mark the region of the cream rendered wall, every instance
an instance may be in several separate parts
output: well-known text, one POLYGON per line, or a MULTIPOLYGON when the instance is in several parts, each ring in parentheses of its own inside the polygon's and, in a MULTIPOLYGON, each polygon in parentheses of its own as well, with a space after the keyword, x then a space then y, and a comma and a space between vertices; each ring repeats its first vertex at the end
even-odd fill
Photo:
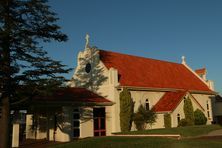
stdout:
POLYGON ((57 119, 59 127, 58 126, 56 132, 55 137, 55 141, 66 142, 70 141, 72 136, 72 121, 71 123, 72 119, 71 121, 72 115, 72 108, 70 107, 62 107, 63 114, 62 115, 62 116, 57 117, 57 119))
MULTIPOLYGON (((41 131, 39 126, 38 126, 36 131, 33 131, 31 128, 33 124, 32 118, 33 120, 33 115, 31 114, 27 114, 26 117, 26 139, 43 139, 47 138, 47 131, 41 131)), ((41 118, 43 117, 38 117, 41 118)))
POLYGON ((93 121, 93 114, 91 114, 93 112, 93 108, 87 107, 83 107, 82 109, 81 107, 81 112, 92 112, 89 114, 91 115, 88 115, 84 116, 84 115, 80 117, 80 138, 90 137, 94 136, 94 132, 93 121))
POLYGON ((145 105, 146 99, 150 100, 149 101, 150 109, 157 103, 164 94, 164 92, 157 92, 141 91, 130 91, 132 97, 134 102, 135 102, 134 107, 134 111, 137 111, 138 107, 142 104, 143 105, 145 105))
POLYGON ((165 128, 164 123, 164 114, 160 113, 157 113, 157 117, 156 121, 152 126, 152 127, 147 126, 151 129, 164 128, 165 128))
MULTIPOLYGON (((178 106, 176 108, 171 114, 171 120, 172 122, 171 123, 172 127, 177 127, 178 126, 177 115, 180 114, 180 119, 186 118, 185 117, 183 109, 184 104, 184 100, 182 99, 178 106)), ((193 103, 194 105, 193 100, 190 100, 192 101, 192 105, 193 103)))
MULTIPOLYGON (((134 102, 135 102, 134 107, 134 111, 135 113, 138 109, 138 108, 141 104, 145 106, 146 100, 147 98, 149 101, 150 110, 156 103, 157 103, 164 94, 164 92, 157 92, 141 91, 130 91, 134 102)), ((163 114, 157 114, 157 118, 155 123, 151 126, 147 125, 146 127, 147 129, 164 128, 164 124, 163 120, 164 122, 163 114)), ((134 124, 133 123, 132 129, 133 131, 137 129, 136 128, 134 124)))
POLYGON ((211 124, 211 123, 213 120, 212 105, 212 100, 213 100, 215 96, 213 95, 198 94, 192 94, 195 98, 200 104, 204 109, 205 110, 204 113, 208 120, 207 119, 207 124, 211 124), (209 108, 210 116, 208 119, 207 112, 207 101, 209 105, 209 108))
MULTIPOLYGON (((186 97, 188 97, 189 96, 192 102, 193 108, 195 112, 196 109, 200 109, 205 115, 207 118, 207 107, 206 102, 209 101, 209 109, 211 118, 208 118, 207 123, 207 124, 211 124, 212 120, 212 107, 210 101, 210 95, 196 94, 192 94, 194 97, 204 109, 204 110, 202 109, 192 97, 192 96, 187 95, 186 97)), ((177 106, 175 110, 171 113, 172 123, 172 127, 177 127, 178 125, 177 118, 177 114, 180 114, 180 119, 186 118, 185 117, 183 109, 184 104, 184 100, 181 100, 180 104, 177 106)))
POLYGON ((112 68, 109 69, 109 70, 104 66, 102 62, 101 61, 101 66, 105 67, 104 68, 104 75, 108 78, 106 82, 102 85, 98 91, 99 95, 100 94, 114 103, 116 103, 115 104, 111 106, 107 106, 106 109, 106 117, 107 117, 106 121, 106 125, 107 135, 112 135, 110 134, 114 132, 118 132, 120 131, 119 116, 119 93, 117 89, 115 88, 119 85, 118 80, 118 73, 116 69, 112 68))
MULTIPOLYGON (((107 77, 108 78, 99 89, 97 92, 100 95, 106 98, 115 103, 116 99, 116 94, 118 93, 115 87, 118 86, 118 74, 116 70, 112 68, 108 70, 100 60, 99 66, 103 67, 103 75, 107 77)), ((112 107, 106 107, 106 111, 108 118, 107 116, 106 125, 107 135, 110 135, 112 131, 113 132, 117 131, 119 130, 116 130, 117 125, 118 125, 116 121, 116 112, 117 114, 116 107, 114 106, 112 107)), ((89 55, 90 49, 88 48, 86 48, 78 54, 77 66, 74 73, 73 77, 75 78, 76 72, 81 68, 80 59, 85 57, 88 53, 89 55)), ((75 85, 74 83, 70 81, 68 84, 69 86, 74 87, 75 85)), ((99 56, 99 55, 98 51, 96 54, 98 54, 95 56, 99 56)))
POLYGON ((31 129, 32 125, 33 121, 32 123, 32 116, 34 115, 30 114, 27 114, 26 117, 26 139, 35 139, 35 131, 34 133, 31 129))

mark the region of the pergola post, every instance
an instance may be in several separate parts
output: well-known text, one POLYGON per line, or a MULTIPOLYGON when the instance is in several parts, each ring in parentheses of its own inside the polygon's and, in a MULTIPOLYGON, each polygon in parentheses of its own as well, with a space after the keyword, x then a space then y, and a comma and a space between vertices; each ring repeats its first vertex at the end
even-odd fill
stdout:
POLYGON ((12 139, 12 147, 19 147, 19 123, 13 123, 12 139))

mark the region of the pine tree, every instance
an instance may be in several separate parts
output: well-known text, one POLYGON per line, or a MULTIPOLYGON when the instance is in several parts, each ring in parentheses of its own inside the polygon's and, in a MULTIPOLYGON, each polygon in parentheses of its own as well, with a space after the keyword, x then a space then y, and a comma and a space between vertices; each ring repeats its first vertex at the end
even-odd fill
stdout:
POLYGON ((189 126, 190 125, 194 125, 194 112, 192 103, 190 98, 189 97, 185 99, 184 104, 184 109, 183 107, 184 110, 185 118, 189 126))
POLYGON ((79 61, 79 69, 77 69, 77 70, 74 77, 72 78, 71 83, 73 83, 78 87, 89 88, 87 89, 94 91, 92 92, 97 92, 97 91, 102 84, 107 80, 107 78, 103 73, 104 69, 98 64, 100 64, 100 60, 98 52, 99 52, 98 48, 96 47, 88 47, 88 51, 87 55, 83 58, 80 58, 79 61))
POLYGON ((29 98, 33 95, 43 92, 53 87, 56 88, 62 85, 65 79, 58 74, 66 73, 71 69, 64 69, 64 66, 59 61, 55 61, 48 57, 47 54, 39 44, 43 42, 50 42, 51 40, 60 41, 67 41, 67 36, 60 32, 60 27, 54 23, 59 19, 55 17, 56 14, 50 10, 50 8, 47 4, 47 0, 1 0, 0 3, 0 98, 2 110, 2 116, 0 120, 1 124, 0 129, 0 147, 3 148, 10 147, 9 141, 10 109, 13 104, 19 106, 20 103, 24 103, 25 99, 23 97, 29 98), (17 91, 19 90, 24 90, 21 92, 17 91), (30 91, 23 91, 28 89, 30 91))
POLYGON ((134 104, 132 100, 130 92, 125 88, 124 88, 122 92, 120 94, 120 123, 121 131, 123 132, 130 131, 131 127, 132 118, 133 114, 133 110, 134 104))

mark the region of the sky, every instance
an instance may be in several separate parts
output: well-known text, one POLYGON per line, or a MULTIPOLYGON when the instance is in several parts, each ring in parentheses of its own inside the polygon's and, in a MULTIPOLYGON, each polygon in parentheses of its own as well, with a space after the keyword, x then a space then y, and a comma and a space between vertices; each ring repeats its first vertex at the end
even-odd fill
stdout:
MULTIPOLYGON (((69 41, 62 43, 52 42, 43 46, 48 51, 50 56, 66 65, 71 68, 75 68, 77 63, 77 56, 78 52, 84 49, 85 43, 85 36, 87 32, 90 36, 90 46, 96 46, 100 49, 123 53, 174 62, 181 63, 181 56, 185 56, 187 64, 193 69, 207 67, 207 78, 215 82, 215 89, 222 94, 222 7, 222 0, 48 0, 52 10, 57 13, 58 20, 57 24, 61 26, 61 31, 68 35, 69 41)), ((63 76, 70 79, 75 71, 73 71, 63 76)))

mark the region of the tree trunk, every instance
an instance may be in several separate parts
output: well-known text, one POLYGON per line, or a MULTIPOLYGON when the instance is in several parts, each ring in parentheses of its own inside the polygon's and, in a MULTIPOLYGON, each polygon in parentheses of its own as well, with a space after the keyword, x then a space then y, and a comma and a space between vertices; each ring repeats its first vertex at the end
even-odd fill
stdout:
POLYGON ((10 127, 10 109, 9 98, 7 97, 3 98, 2 99, 2 116, 0 122, 1 120, 0 130, 1 134, 0 132, 0 148, 9 148, 10 146, 10 142, 9 144, 10 140, 8 139, 10 139, 9 135, 10 127))

